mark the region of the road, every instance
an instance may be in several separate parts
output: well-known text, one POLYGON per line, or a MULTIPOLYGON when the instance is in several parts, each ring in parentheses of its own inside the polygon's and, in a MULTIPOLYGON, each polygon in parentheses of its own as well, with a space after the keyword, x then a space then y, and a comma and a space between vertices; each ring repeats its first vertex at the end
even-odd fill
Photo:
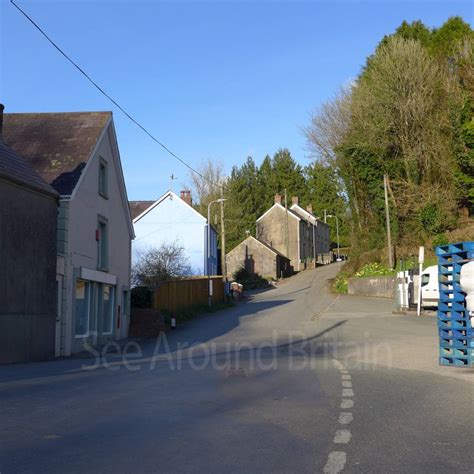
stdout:
POLYGON ((474 462, 474 373, 464 369, 441 368, 437 364, 436 319, 393 315, 393 302, 381 299, 331 295, 327 281, 335 276, 338 264, 299 273, 274 289, 254 295, 251 300, 224 311, 197 318, 156 341, 128 345, 126 354, 108 354, 104 359, 78 358, 41 363, 0 367, 0 473, 194 473, 209 472, 400 473, 441 472, 472 473, 474 462))

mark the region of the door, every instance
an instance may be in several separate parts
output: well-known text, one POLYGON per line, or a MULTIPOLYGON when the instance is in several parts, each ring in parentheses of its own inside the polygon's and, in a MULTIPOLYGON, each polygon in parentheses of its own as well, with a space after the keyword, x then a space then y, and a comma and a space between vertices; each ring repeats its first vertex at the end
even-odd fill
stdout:
POLYGON ((56 319, 55 330, 55 357, 61 356, 61 332, 62 310, 62 298, 63 276, 61 275, 56 275, 57 299, 56 319))

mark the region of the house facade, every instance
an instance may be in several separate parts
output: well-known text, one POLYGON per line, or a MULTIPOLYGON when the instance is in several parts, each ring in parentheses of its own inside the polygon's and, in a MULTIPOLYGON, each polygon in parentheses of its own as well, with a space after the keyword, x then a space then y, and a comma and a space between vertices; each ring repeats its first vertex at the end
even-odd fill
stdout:
POLYGON ((281 196, 277 193, 274 205, 256 220, 257 238, 284 255, 289 257, 293 271, 299 271, 313 265, 330 252, 329 231, 329 226, 316 218, 309 209, 305 209, 299 206, 297 197, 292 198, 292 206, 287 209, 281 204, 281 196))
POLYGON ((133 201, 129 203, 132 214, 136 237, 133 246, 133 261, 137 262, 142 254, 153 248, 157 248, 164 244, 175 244, 183 248, 184 255, 190 268, 190 274, 199 275, 216 275, 218 270, 217 232, 213 226, 210 227, 210 245, 208 246, 208 220, 192 207, 191 195, 189 191, 181 191, 180 197, 172 191, 168 191, 155 201, 133 201), (208 247, 211 248, 208 259, 208 247))
POLYGON ((290 261, 287 257, 265 243, 252 236, 249 236, 226 255, 226 261, 227 277, 230 281, 236 272, 244 267, 250 274, 257 274, 265 278, 277 279, 288 276, 291 272, 290 261))
POLYGON ((113 120, 111 112, 5 114, 4 129, 5 138, 17 152, 26 158, 29 164, 61 195, 57 223, 57 262, 56 266, 57 302, 57 314, 55 330, 55 356, 61 356, 80 352, 93 346, 100 346, 112 341, 127 337, 129 324, 131 244, 134 234, 113 120))
POLYGON ((23 362, 52 359, 55 353, 56 297, 56 245, 57 215, 59 194, 40 177, 27 162, 5 143, 1 135, 3 106, 0 105, 0 276, 0 363, 23 362))

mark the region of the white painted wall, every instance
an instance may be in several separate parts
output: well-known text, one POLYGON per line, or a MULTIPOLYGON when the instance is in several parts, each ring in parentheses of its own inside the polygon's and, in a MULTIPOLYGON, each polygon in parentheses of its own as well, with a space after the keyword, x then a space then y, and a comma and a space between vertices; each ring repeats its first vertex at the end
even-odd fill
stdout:
MULTIPOLYGON (((134 223, 136 237, 133 243, 133 262, 137 261, 140 254, 150 249, 159 247, 163 244, 176 243, 184 248, 184 253, 191 268, 191 274, 202 275, 206 274, 205 262, 206 258, 206 219, 174 193, 170 192, 160 199, 158 204, 141 217, 137 217, 134 223)), ((217 257, 217 241, 215 231, 211 229, 211 258, 214 263, 217 257)), ((211 268, 211 273, 215 274, 217 268, 211 268)))
POLYGON ((94 155, 90 158, 69 204, 68 235, 68 249, 66 261, 67 295, 64 315, 66 320, 65 355, 74 352, 74 307, 75 275, 82 266, 96 271, 98 263, 98 244, 96 240, 96 230, 98 226, 98 215, 106 218, 108 222, 108 274, 117 276, 113 340, 128 337, 128 321, 122 307, 121 327, 117 330, 117 321, 118 305, 122 306, 122 290, 130 288, 131 236, 128 223, 129 219, 128 203, 125 191, 121 186, 121 172, 118 153, 115 145, 115 133, 111 122, 102 137, 94 155), (107 162, 108 174, 108 199, 101 196, 98 191, 100 156, 107 162))

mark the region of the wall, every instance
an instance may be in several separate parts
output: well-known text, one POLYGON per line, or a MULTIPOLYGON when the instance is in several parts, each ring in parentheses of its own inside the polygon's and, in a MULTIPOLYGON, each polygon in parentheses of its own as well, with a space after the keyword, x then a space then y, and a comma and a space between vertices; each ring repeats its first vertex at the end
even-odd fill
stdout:
POLYGON ((98 263, 98 244, 95 238, 99 215, 107 219, 108 223, 108 274, 117 277, 115 304, 114 333, 110 336, 99 337, 97 341, 100 345, 111 339, 120 339, 128 336, 129 312, 127 305, 124 309, 122 302, 123 291, 130 288, 131 239, 128 223, 128 202, 122 194, 119 178, 120 174, 120 165, 114 143, 115 138, 112 125, 109 125, 94 154, 89 160, 81 180, 76 188, 74 197, 69 203, 68 236, 69 253, 67 260, 67 290, 65 312, 66 323, 65 351, 66 355, 83 350, 84 342, 93 343, 93 336, 86 338, 75 338, 74 330, 75 282, 81 267, 96 270, 98 263), (108 174, 108 198, 102 197, 98 192, 100 156, 107 162, 108 174), (120 328, 117 328, 118 305, 122 306, 120 328))
POLYGON ((226 255, 227 277, 231 280, 235 272, 244 266, 251 273, 256 273, 264 277, 279 278, 277 264, 277 255, 254 239, 250 237, 243 241, 226 255))
POLYGON ((40 360, 54 357, 56 308, 56 247, 57 201, 53 198, 4 181, 0 180, 0 343, 0 363, 40 360))
MULTIPOLYGON (((206 269, 205 263, 206 257, 206 219, 187 204, 182 202, 181 198, 173 193, 162 201, 134 224, 136 236, 133 246, 133 262, 138 259, 140 252, 145 252, 151 248, 160 246, 166 243, 176 243, 184 248, 184 253, 191 268, 191 274, 206 275, 206 269)), ((217 239, 213 230, 211 244, 212 255, 217 262, 217 239)), ((215 270, 211 274, 217 271, 217 266, 215 270)))
POLYGON ((384 277, 374 277, 354 278, 350 278, 348 282, 348 293, 352 295, 370 296, 390 298, 395 298, 396 282, 396 277, 386 276, 384 277))

